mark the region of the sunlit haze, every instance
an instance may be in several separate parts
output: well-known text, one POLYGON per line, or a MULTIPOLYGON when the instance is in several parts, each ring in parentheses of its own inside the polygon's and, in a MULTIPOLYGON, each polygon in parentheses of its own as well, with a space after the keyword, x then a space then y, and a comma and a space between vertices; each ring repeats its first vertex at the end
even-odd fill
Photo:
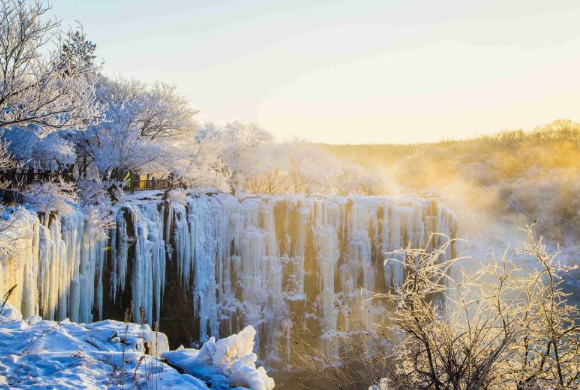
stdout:
POLYGON ((52 12, 67 23, 82 22, 89 38, 98 45, 98 55, 105 60, 105 73, 132 76, 150 82, 157 80, 177 85, 179 93, 188 97, 194 107, 201 109, 200 119, 222 123, 233 120, 253 121, 274 134, 280 141, 296 137, 314 142, 337 143, 409 143, 466 137, 516 128, 530 129, 558 118, 579 119, 580 83, 580 4, 576 1, 514 0, 504 1, 332 1, 310 0, 293 1, 83 0, 54 0, 52 12))
POLYGON ((0 0, 0 388, 55 389, 107 388, 203 390, 305 390, 580 389, 580 0, 0 0))

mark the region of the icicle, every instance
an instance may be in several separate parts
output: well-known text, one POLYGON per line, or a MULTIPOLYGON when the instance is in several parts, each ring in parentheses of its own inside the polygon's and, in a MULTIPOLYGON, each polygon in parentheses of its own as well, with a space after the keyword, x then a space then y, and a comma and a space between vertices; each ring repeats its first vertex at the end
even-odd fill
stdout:
MULTIPOLYGON (((12 300, 24 315, 41 314, 47 318, 89 322, 102 317, 104 300, 118 301, 118 294, 129 288, 135 306, 134 321, 140 322, 139 306, 143 306, 148 324, 158 321, 162 312, 168 262, 173 262, 180 289, 193 300, 193 314, 199 322, 198 336, 202 340, 236 332, 250 324, 258 330, 257 340, 273 360, 278 359, 278 344, 289 343, 288 334, 278 332, 282 326, 289 330, 293 319, 309 323, 322 334, 335 335, 347 330, 352 331, 361 324, 370 328, 380 319, 384 309, 379 301, 368 299, 374 290, 395 288, 403 282, 404 266, 396 262, 383 263, 387 253, 407 245, 424 246, 433 232, 454 236, 456 228, 455 216, 434 200, 349 197, 318 197, 284 196, 242 198, 221 194, 189 196, 184 204, 166 202, 159 199, 127 202, 117 207, 114 226, 108 234, 89 224, 80 211, 58 218, 43 218, 43 225, 34 213, 21 208, 16 211, 17 224, 12 232, 0 232, 0 239, 18 238, 11 249, 0 249, 0 293, 17 284, 12 300), (111 260, 108 273, 103 269, 108 252, 111 260), (110 289, 103 292, 108 277, 110 289)), ((325 344, 330 352, 337 352, 338 345, 335 341, 325 344)), ((435 238, 433 245, 443 245, 442 238, 435 238)))

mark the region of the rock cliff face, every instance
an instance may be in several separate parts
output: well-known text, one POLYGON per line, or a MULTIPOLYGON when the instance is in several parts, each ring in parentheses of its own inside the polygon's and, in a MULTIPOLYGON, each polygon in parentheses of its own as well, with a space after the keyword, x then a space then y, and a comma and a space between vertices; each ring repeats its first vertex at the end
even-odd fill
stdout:
MULTIPOLYGON (((332 335, 361 325, 372 327, 385 311, 378 300, 368 300, 372 292, 384 291, 401 283, 404 277, 404 267, 393 262, 383 265, 387 253, 408 244, 414 247, 425 246, 432 232, 438 232, 453 237, 456 230, 456 220, 452 213, 435 200, 350 197, 312 197, 288 196, 239 198, 225 194, 209 195, 191 194, 180 202, 163 201, 160 194, 153 193, 130 199, 115 209, 115 223, 113 229, 102 231, 89 224, 80 212, 64 216, 40 216, 24 209, 17 210, 14 227, 3 234, 14 240, 14 249, 0 253, 0 293, 18 284, 11 301, 26 316, 36 314, 48 319, 88 322, 104 318, 122 319, 125 308, 133 301, 136 308, 143 307, 147 323, 157 322, 174 345, 195 343, 211 336, 227 336, 251 324, 256 328, 261 354, 274 360, 284 358, 287 333, 295 321, 307 325, 315 334, 332 335)), ((134 310, 134 321, 140 322, 140 310, 134 310)), ((438 236, 431 244, 440 245, 443 238, 438 236)))

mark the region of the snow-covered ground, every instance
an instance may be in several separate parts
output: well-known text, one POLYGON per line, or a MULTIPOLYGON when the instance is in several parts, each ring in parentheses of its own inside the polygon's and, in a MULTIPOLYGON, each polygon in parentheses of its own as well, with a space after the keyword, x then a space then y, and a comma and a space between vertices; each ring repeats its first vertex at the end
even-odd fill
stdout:
POLYGON ((275 384, 262 367, 256 368, 257 357, 253 352, 255 331, 250 326, 237 334, 216 342, 213 338, 199 350, 182 348, 174 352, 169 352, 167 337, 162 333, 152 331, 149 326, 108 320, 89 324, 81 324, 68 321, 46 321, 37 316, 31 316, 24 320, 19 312, 8 304, 0 305, 0 389, 183 389, 202 390, 215 389, 225 389, 232 388, 258 390, 271 390, 275 384))

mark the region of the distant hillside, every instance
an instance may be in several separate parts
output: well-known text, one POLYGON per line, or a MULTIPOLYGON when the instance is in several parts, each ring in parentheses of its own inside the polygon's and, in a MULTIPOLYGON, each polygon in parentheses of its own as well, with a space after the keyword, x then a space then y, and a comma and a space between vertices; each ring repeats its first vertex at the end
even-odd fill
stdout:
POLYGON ((328 153, 375 169, 384 169, 386 173, 392 176, 403 191, 413 191, 417 192, 429 190, 455 205, 457 209, 466 210, 501 219, 516 219, 516 223, 523 223, 539 217, 544 229, 555 238, 561 241, 567 238, 579 241, 580 233, 580 124, 567 120, 559 120, 528 132, 520 130, 508 131, 466 140, 422 144, 402 145, 318 145, 328 153))
POLYGON ((402 159, 417 154, 432 153, 437 150, 443 150, 452 155, 462 155, 475 152, 487 155, 491 153, 520 151, 531 148, 538 147, 550 149, 566 145, 576 149, 580 148, 580 124, 569 120, 558 120, 528 132, 521 130, 505 131, 490 135, 486 135, 466 140, 447 140, 434 143, 404 144, 376 144, 344 145, 318 144, 319 147, 335 156, 349 159, 365 166, 372 166, 376 163, 391 165, 398 163, 402 159))

